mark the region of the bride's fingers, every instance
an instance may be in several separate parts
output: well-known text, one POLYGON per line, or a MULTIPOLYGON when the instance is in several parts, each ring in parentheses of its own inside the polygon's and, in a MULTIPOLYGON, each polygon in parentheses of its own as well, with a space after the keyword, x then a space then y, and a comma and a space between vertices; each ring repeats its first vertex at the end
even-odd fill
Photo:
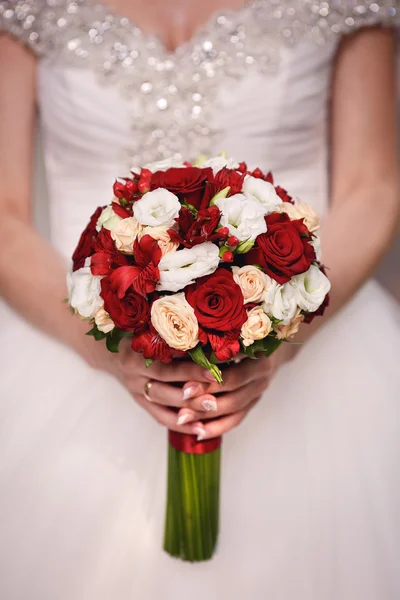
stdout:
MULTIPOLYGON (((266 357, 263 357, 256 360, 245 359, 240 363, 228 368, 223 371, 223 383, 219 384, 213 381, 207 391, 212 394, 224 392, 231 392, 257 379, 268 377, 272 373, 273 365, 271 359, 266 357)), ((210 374, 205 371, 205 376, 210 378, 210 374)))
POLYGON ((148 402, 143 395, 135 395, 135 399, 139 405, 143 408, 161 425, 169 429, 183 433, 195 435, 198 435, 197 428, 203 425, 200 423, 191 423, 187 425, 178 425, 177 423, 178 415, 176 411, 155 403, 148 402))
POLYGON ((248 384, 232 392, 216 397, 210 394, 206 394, 192 399, 185 403, 185 407, 197 412, 203 411, 208 413, 208 418, 237 412, 247 407, 254 399, 259 397, 267 388, 269 384, 269 379, 265 377, 264 378, 255 380, 248 384))
POLYGON ((244 419, 250 411, 253 406, 258 402, 259 398, 258 398, 249 405, 245 409, 234 414, 225 416, 211 421, 203 421, 200 425, 194 424, 193 428, 198 431, 197 435, 202 439, 208 439, 218 437, 225 434, 229 431, 238 426, 244 419))

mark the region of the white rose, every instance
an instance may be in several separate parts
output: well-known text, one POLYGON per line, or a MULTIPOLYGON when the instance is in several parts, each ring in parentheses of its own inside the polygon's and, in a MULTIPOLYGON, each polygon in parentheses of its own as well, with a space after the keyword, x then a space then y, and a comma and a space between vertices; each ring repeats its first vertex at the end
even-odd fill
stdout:
POLYGON ((104 333, 108 333, 114 329, 115 325, 110 316, 105 310, 104 307, 99 308, 94 317, 96 325, 98 330, 104 333))
POLYGON ((170 347, 182 351, 186 351, 195 347, 199 343, 198 334, 198 323, 193 309, 186 300, 184 293, 180 293, 169 296, 166 296, 154 301, 151 310, 151 321, 154 327, 160 335, 170 347))
POLYGON ((314 209, 308 204, 304 203, 297 199, 295 199, 294 204, 288 202, 282 203, 279 212, 284 212, 288 214, 291 219, 304 219, 304 222, 310 232, 314 232, 319 229, 320 224, 318 215, 314 209))
MULTIPOLYGON (((143 167, 149 170, 153 173, 160 171, 165 171, 171 168, 185 168, 186 166, 182 161, 172 157, 163 160, 152 162, 147 164, 143 167)), ((140 173, 140 168, 135 170, 140 173)))
POLYGON ((322 256, 321 246, 320 242, 320 238, 317 236, 316 236, 312 238, 309 243, 314 249, 317 261, 320 261, 322 256))
POLYGON ((294 276, 291 281, 291 285, 294 291, 298 306, 305 311, 310 312, 314 312, 319 308, 330 289, 331 285, 329 280, 319 268, 313 265, 312 264, 307 272, 294 276))
POLYGON ((170 235, 168 233, 168 226, 159 226, 157 227, 145 227, 141 232, 140 237, 143 237, 145 235, 150 235, 153 239, 157 240, 163 256, 172 252, 175 252, 179 246, 179 243, 171 241, 170 235))
POLYGON ((211 242, 207 242, 195 246, 191 248, 187 248, 170 253, 164 256, 161 260, 158 266, 160 273, 160 280, 156 290, 174 291, 178 291, 193 283, 198 278, 212 273, 217 269, 219 262, 219 247, 211 242))
POLYGON ((82 317, 86 319, 90 319, 94 317, 97 311, 103 304, 103 300, 100 296, 100 285, 101 277, 92 275, 89 264, 91 259, 87 259, 83 268, 67 274, 68 297, 70 306, 82 317))
POLYGON ((269 334, 272 328, 272 324, 271 321, 262 308, 258 306, 248 312, 248 320, 242 325, 241 334, 242 342, 244 346, 250 346, 257 340, 262 340, 269 334))
POLYGON ((119 216, 114 212, 113 207, 110 205, 103 210, 98 219, 96 225, 96 229, 98 232, 103 228, 107 229, 112 231, 118 224, 122 220, 120 216, 119 216))
POLYGON ((236 236, 240 241, 255 240, 258 235, 266 232, 267 228, 264 217, 267 211, 257 200, 248 197, 243 194, 236 194, 227 198, 221 198, 215 201, 215 205, 220 209, 221 213, 220 226, 228 228, 230 235, 236 236))
POLYGON ((262 179, 251 176, 246 176, 243 185, 243 193, 254 198, 264 206, 266 210, 265 213, 275 212, 282 203, 282 202, 275 190, 274 186, 270 183, 262 179))
POLYGON ((296 298, 293 287, 291 286, 290 282, 280 285, 274 281, 267 291, 264 297, 263 309, 268 314, 279 320, 284 324, 288 324, 295 315, 297 308, 296 298))
POLYGON ((234 279, 241 289, 244 299, 244 303, 259 302, 262 300, 265 293, 272 283, 272 279, 260 270, 251 265, 247 265, 240 268, 235 266, 231 268, 234 275, 234 279))
POLYGON ((273 329, 275 330, 277 339, 286 339, 294 335, 299 329, 301 323, 304 319, 304 315, 300 313, 302 309, 298 308, 292 320, 287 324, 279 324, 273 329))
POLYGON ((111 236, 114 241, 117 248, 120 251, 127 254, 133 254, 133 243, 142 230, 142 227, 135 217, 127 217, 129 218, 122 219, 111 232, 111 236))
POLYGON ((211 167, 213 171, 214 175, 224 168, 233 169, 238 169, 239 163, 235 160, 231 158, 228 158, 222 155, 208 159, 201 163, 201 168, 211 167))
POLYGON ((162 187, 153 191, 148 192, 142 196, 142 198, 134 203, 133 208, 134 215, 140 224, 144 225, 155 226, 166 225, 171 227, 175 222, 175 218, 178 217, 181 205, 177 196, 162 187))

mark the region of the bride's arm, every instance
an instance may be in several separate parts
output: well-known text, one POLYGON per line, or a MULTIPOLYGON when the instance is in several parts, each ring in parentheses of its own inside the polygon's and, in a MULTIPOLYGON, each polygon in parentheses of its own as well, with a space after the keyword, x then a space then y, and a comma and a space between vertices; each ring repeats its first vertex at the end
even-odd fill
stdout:
POLYGON ((29 321, 74 348, 91 363, 95 361, 98 349, 91 339, 83 335, 85 328, 84 324, 73 318, 62 301, 67 296, 65 278, 66 266, 64 261, 48 243, 31 226, 30 201, 32 178, 32 145, 35 115, 35 59, 27 50, 5 37, 0 37, 0 235, 1 242, 0 263, 0 294, 29 321))
MULTIPOLYGON (((125 346, 117 356, 106 351, 104 344, 97 343, 85 334, 89 327, 71 314, 63 300, 66 296, 66 265, 64 260, 31 226, 30 206, 32 159, 32 144, 35 114, 35 60, 28 52, 13 41, 0 35, 0 258, 0 294, 29 321, 41 329, 72 347, 91 365, 108 371, 120 379, 138 401, 156 420, 172 429, 176 427, 176 413, 156 403, 160 400, 179 407, 183 393, 177 388, 166 384, 166 382, 185 381, 187 377, 201 381, 206 381, 201 368, 194 364, 178 365, 165 365, 154 363, 149 369, 145 368, 143 358, 125 346), (152 390, 152 404, 143 397, 144 385, 150 378, 156 380, 152 390)), ((192 433, 192 427, 182 429, 188 433, 192 433)), ((18 343, 25 344, 22 338, 18 343)))
MULTIPOLYGON (((321 236, 323 262, 329 267, 328 275, 332 284, 330 307, 323 318, 316 318, 311 325, 303 325, 295 338, 304 341, 353 296, 359 287, 366 281, 389 246, 398 228, 400 209, 397 142, 395 73, 395 35, 389 31, 373 29, 363 31, 343 41, 336 60, 332 89, 331 148, 331 197, 330 210, 324 221, 321 236)), ((225 371, 223 387, 213 383, 207 393, 228 392, 218 400, 218 415, 223 414, 224 418, 204 423, 204 438, 222 434, 240 423, 268 385, 272 374, 280 364, 291 358, 301 346, 283 344, 271 358, 257 361, 246 361, 225 371)), ((189 407, 182 410, 181 415, 188 413, 192 419, 199 419, 201 404, 206 395, 192 400, 189 407)))
POLYGON ((331 152, 331 207, 320 231, 323 262, 330 268, 328 275, 332 283, 330 306, 323 319, 315 319, 311 327, 303 326, 299 334, 300 339, 307 338, 346 302, 369 277, 390 245, 398 229, 400 209, 399 172, 396 117, 397 103, 395 69, 396 65, 395 36, 389 31, 376 29, 362 31, 354 36, 344 40, 338 54, 334 73, 332 93, 331 130, 332 141, 331 152))

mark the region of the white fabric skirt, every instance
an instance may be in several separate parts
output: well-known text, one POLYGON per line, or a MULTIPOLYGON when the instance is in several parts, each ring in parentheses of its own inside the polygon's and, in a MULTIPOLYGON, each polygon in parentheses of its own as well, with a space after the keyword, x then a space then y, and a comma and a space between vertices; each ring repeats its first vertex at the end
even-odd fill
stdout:
POLYGON ((370 281, 338 316, 327 323, 299 354, 295 362, 282 368, 263 398, 241 426, 225 437, 223 449, 220 541, 214 560, 192 565, 171 558, 161 551, 166 489, 166 434, 113 378, 91 369, 69 350, 36 331, 3 304, 0 308, 0 597, 4 600, 218 600, 398 600, 400 594, 399 558, 400 554, 400 309, 378 285, 370 281))

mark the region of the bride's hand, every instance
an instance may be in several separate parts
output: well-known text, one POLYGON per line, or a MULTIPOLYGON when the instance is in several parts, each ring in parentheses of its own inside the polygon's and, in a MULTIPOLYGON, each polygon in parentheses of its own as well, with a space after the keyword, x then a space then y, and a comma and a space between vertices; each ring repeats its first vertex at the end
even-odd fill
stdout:
POLYGON ((191 379, 208 388, 210 382, 205 375, 204 369, 192 362, 186 362, 174 361, 168 364, 153 362, 150 367, 146 368, 143 356, 132 351, 130 343, 127 339, 123 339, 120 345, 118 353, 112 354, 104 349, 103 353, 96 366, 114 375, 129 391, 137 403, 142 407, 159 423, 169 429, 191 434, 196 434, 196 422, 186 426, 177 425, 178 411, 185 403, 183 397, 183 383, 191 379), (151 386, 148 390, 149 401, 144 395, 145 387, 148 382, 151 382, 151 386))
POLYGON ((218 385, 206 370, 203 374, 211 383, 207 386, 197 381, 191 381, 183 386, 187 396, 191 395, 179 413, 180 422, 186 425, 191 422, 195 422, 197 435, 202 439, 217 437, 225 433, 240 424, 268 387, 273 375, 282 364, 292 359, 299 346, 284 343, 270 358, 263 357, 257 360, 245 359, 223 371, 224 384, 218 385))

